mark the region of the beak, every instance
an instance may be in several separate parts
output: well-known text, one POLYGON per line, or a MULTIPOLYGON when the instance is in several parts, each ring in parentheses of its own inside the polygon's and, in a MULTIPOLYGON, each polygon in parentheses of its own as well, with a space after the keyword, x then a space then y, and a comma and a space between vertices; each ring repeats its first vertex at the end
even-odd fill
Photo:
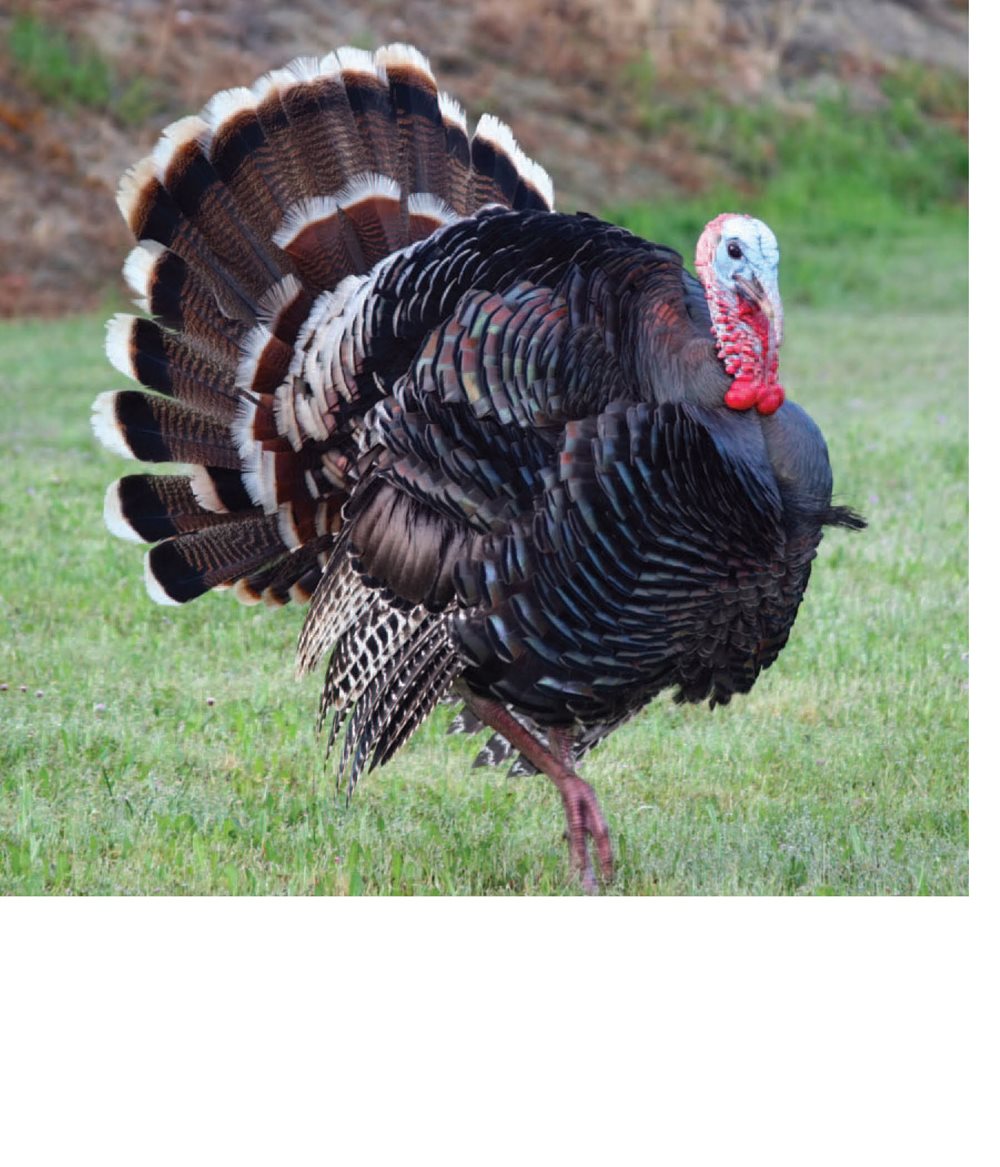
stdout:
POLYGON ((780 347, 783 339, 783 308, 776 280, 763 282, 756 276, 749 280, 738 274, 735 281, 743 297, 763 314, 769 323, 776 347, 780 347))

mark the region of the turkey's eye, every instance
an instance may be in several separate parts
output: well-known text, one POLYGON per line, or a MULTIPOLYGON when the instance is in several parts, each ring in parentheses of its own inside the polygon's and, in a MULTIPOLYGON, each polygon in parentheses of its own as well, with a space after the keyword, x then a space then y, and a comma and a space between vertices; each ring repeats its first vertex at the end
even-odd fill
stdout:
POLYGON ((727 247, 727 251, 730 258, 736 260, 743 258, 743 253, 739 245, 734 242, 730 242, 727 247))

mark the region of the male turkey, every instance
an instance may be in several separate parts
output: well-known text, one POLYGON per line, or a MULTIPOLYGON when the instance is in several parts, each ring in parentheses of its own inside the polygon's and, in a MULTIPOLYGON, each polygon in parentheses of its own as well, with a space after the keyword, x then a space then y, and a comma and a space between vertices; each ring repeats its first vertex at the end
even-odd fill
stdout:
POLYGON ((832 476, 822 434, 801 408, 786 401, 776 373, 782 329, 777 240, 765 224, 744 215, 721 214, 706 227, 696 249, 696 280, 675 252, 592 217, 554 213, 549 176, 519 150, 507 126, 485 115, 470 140, 461 108, 438 89, 424 56, 395 44, 371 54, 348 48, 266 74, 251 88, 218 93, 200 114, 168 126, 153 153, 124 176, 118 203, 138 242, 123 270, 145 316, 116 316, 107 327, 111 363, 147 388, 103 393, 94 405, 94 432, 110 449, 142 461, 187 463, 184 474, 127 476, 109 487, 104 516, 114 534, 154 544, 146 558, 146 587, 158 603, 184 603, 212 588, 231 588, 242 602, 310 602, 297 657, 302 671, 330 652, 320 714, 343 739, 340 769, 351 791, 361 771, 391 759, 437 703, 453 692, 465 701, 455 727, 496 731, 480 757, 544 771, 563 795, 573 865, 591 887, 590 835, 605 878, 613 872, 609 835, 592 788, 574 772, 580 756, 667 687, 679 701, 725 703, 772 663, 788 638, 824 525, 863 526, 853 511, 831 505, 832 476))

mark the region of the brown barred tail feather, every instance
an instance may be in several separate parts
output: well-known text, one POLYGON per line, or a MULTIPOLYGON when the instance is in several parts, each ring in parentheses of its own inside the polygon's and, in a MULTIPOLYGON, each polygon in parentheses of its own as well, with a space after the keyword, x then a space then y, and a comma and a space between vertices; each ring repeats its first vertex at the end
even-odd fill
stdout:
POLYGON ((103 393, 94 406, 94 432, 110 450, 144 462, 188 464, 188 477, 129 475, 108 490, 104 516, 114 534, 156 544, 145 563, 148 590, 160 602, 184 602, 214 587, 230 587, 245 602, 309 599, 335 543, 357 446, 351 418, 362 408, 349 346, 368 291, 365 277, 389 256, 486 204, 552 209, 549 176, 519 150, 508 127, 484 115, 470 141, 464 113, 454 100, 440 92, 426 59, 409 45, 388 45, 373 54, 352 48, 297 60, 260 78, 253 86, 216 93, 200 112, 166 128, 152 153, 124 175, 118 204, 138 243, 125 261, 124 276, 144 316, 117 315, 108 325, 107 352, 113 365, 144 388, 103 393), (331 408, 321 392, 332 378, 341 406, 331 408))

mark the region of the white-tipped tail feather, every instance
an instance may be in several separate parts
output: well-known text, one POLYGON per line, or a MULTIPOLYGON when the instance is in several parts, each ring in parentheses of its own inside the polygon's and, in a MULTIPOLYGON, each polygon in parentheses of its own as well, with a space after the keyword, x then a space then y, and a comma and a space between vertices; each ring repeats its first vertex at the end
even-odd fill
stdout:
POLYGON ((214 134, 232 118, 246 111, 256 110, 258 102, 257 97, 252 90, 246 87, 237 87, 216 93, 206 104, 199 115, 208 125, 214 134))
POLYGON ((324 56, 320 61, 320 76, 329 79, 340 79, 342 75, 342 66, 336 51, 331 51, 324 56))
POLYGON ((398 201, 400 197, 400 187, 396 180, 383 174, 372 172, 365 172, 352 177, 335 196, 336 203, 345 210, 371 197, 379 197, 398 201))
POLYGON ((280 226, 273 236, 273 241, 277 247, 284 249, 307 227, 314 223, 333 217, 337 214, 339 204, 335 195, 329 195, 310 198, 297 203, 286 210, 280 226))
POLYGON ((303 56, 295 59, 288 64, 287 68, 300 83, 307 83, 312 81, 322 74, 322 63, 321 58, 314 56, 303 56))
POLYGON ((546 202, 548 209, 554 209, 555 198, 553 181, 548 173, 542 166, 522 153, 521 172, 529 183, 534 187, 546 202))
POLYGON ((302 541, 296 526, 292 507, 290 503, 282 503, 277 509, 277 524, 278 532, 286 546, 291 550, 296 549, 302 545, 302 541))
POLYGON ((95 400, 92 408, 91 425, 95 436, 106 449, 122 457, 134 460, 135 456, 127 443, 116 418, 115 403, 118 391, 107 391, 100 394, 95 400))
POLYGON ((231 428, 234 443, 238 449, 242 466, 241 477, 248 495, 255 505, 262 505, 260 478, 260 463, 261 447, 259 442, 253 435, 253 427, 258 401, 255 395, 247 395, 237 404, 236 413, 231 428))
MULTIPOLYGON (((274 338, 270 330, 262 324, 257 324, 241 339, 240 346, 243 353, 235 374, 235 383, 238 389, 250 391, 262 355, 267 346, 274 338)), ((247 403, 242 400, 236 409, 247 403)), ((249 420, 252 422, 252 412, 249 420)))
POLYGON ((261 602, 262 596, 250 585, 246 579, 240 579, 233 585, 232 592, 237 601, 246 606, 256 606, 261 602))
POLYGON ((131 342, 132 332, 136 318, 127 314, 117 313, 108 321, 106 327, 105 350, 107 358, 114 368, 132 380, 136 380, 131 353, 131 342))
POLYGON ((401 43, 394 43, 380 48, 374 53, 374 63, 381 79, 386 80, 390 69, 403 68, 414 70, 423 74, 431 85, 435 85, 435 79, 428 59, 412 45, 401 43))
POLYGON ((279 96, 298 83, 295 75, 289 68, 285 67, 267 72, 256 80, 251 87, 252 92, 259 102, 263 101, 276 94, 279 96))
POLYGON ((478 121, 474 137, 490 142, 514 161, 521 152, 513 133, 509 126, 494 115, 486 113, 482 115, 478 121))
POLYGON ((220 497, 212 477, 204 467, 194 467, 191 476, 191 486, 192 492, 199 506, 205 510, 214 513, 227 513, 230 508, 225 505, 220 497))
POLYGON ((131 226, 134 212, 141 193, 152 179, 156 177, 156 167, 152 156, 147 156, 130 168, 121 179, 116 196, 116 202, 125 221, 131 226))
POLYGON ((151 548, 144 557, 144 579, 148 595, 155 603, 165 606, 179 606, 179 602, 168 594, 153 573, 150 560, 151 555, 155 548, 151 548))
POLYGON ((362 50, 351 46, 342 46, 336 50, 336 55, 343 73, 367 74, 375 78, 379 76, 372 53, 366 50, 362 50))
POLYGON ((449 223, 457 221, 459 217, 451 206, 437 195, 423 192, 416 194, 410 195, 407 201, 409 215, 416 218, 425 219, 439 226, 443 226, 449 223))
POLYGON ((483 114, 478 122, 474 137, 488 142, 508 157, 521 177, 538 191, 551 210, 554 204, 554 190, 550 176, 540 165, 527 157, 518 144, 509 126, 491 114, 483 114))
POLYGON ((458 101, 445 92, 439 91, 438 96, 438 102, 443 120, 459 128, 467 134, 467 119, 464 109, 458 101))
POLYGON ((120 481, 116 481, 110 484, 105 494, 103 515, 105 524, 109 531, 117 537, 136 543, 145 543, 146 541, 134 528, 124 516, 121 505, 120 488, 120 481))
POLYGON ((293 274, 288 274, 274 284, 263 293, 257 308, 257 316, 259 323, 266 328, 271 329, 276 319, 303 291, 302 282, 293 274))
POLYGON ((211 138, 211 128, 200 116, 192 115, 180 119, 165 128, 152 153, 153 164, 160 181, 164 181, 172 161, 177 153, 184 150, 193 142, 197 141, 205 145, 211 138))
POLYGON ((157 262, 167 249, 161 244, 152 240, 143 240, 130 252, 124 264, 123 273, 127 284, 134 294, 136 304, 145 312, 150 313, 149 291, 151 279, 157 262))

